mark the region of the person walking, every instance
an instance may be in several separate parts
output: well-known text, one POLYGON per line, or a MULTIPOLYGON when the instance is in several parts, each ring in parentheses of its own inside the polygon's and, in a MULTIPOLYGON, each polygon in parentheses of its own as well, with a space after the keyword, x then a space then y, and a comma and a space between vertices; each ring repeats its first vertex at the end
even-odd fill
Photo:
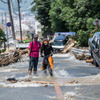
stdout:
POLYGON ((54 68, 52 54, 53 56, 53 49, 51 45, 50 45, 48 40, 46 39, 45 38, 42 44, 41 53, 41 57, 44 57, 42 64, 41 68, 42 72, 43 70, 46 75, 47 73, 47 67, 48 69, 51 77, 52 75, 53 77, 53 72, 54 68), (44 56, 43 55, 44 53, 44 56))
POLYGON ((38 40, 38 36, 36 33, 34 36, 34 40, 31 42, 30 43, 28 49, 28 57, 30 58, 29 65, 29 70, 28 68, 29 72, 29 76, 31 76, 32 70, 32 68, 35 75, 37 72, 37 68, 39 56, 39 49, 41 49, 41 44, 38 40))

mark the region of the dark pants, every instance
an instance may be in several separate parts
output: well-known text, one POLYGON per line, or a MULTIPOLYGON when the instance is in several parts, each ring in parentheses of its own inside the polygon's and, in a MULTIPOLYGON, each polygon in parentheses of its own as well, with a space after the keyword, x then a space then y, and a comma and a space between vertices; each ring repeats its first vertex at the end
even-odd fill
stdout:
POLYGON ((51 77, 52 75, 53 77, 53 72, 50 66, 48 59, 49 56, 45 56, 47 57, 44 57, 43 64, 43 68, 45 75, 47 72, 46 71, 48 67, 48 69, 51 77))
POLYGON ((33 67, 34 69, 33 70, 36 71, 37 71, 38 59, 38 57, 34 57, 30 56, 29 67, 29 71, 33 71, 32 70, 33 67))

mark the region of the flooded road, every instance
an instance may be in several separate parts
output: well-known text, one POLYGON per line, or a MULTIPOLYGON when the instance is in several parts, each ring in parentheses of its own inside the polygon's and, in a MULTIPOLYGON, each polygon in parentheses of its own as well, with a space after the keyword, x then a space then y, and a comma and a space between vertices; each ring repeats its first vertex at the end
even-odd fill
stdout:
POLYGON ((69 53, 67 54, 57 54, 53 55, 54 61, 54 77, 50 77, 49 74, 46 77, 44 74, 41 70, 41 65, 43 58, 41 58, 39 59, 38 70, 37 76, 32 75, 32 77, 29 77, 28 74, 28 60, 26 55, 23 57, 21 62, 13 63, 15 64, 10 64, 9 66, 1 67, 0 70, 0 100, 96 100, 100 100, 100 69, 99 69, 92 65, 88 63, 85 63, 85 61, 80 61, 75 59, 74 55, 69 53), (17 79, 19 81, 16 83, 11 83, 6 80, 9 78, 10 78, 13 77, 17 79), (61 98, 59 99, 59 94, 61 98), (27 80, 31 79, 30 80, 30 81, 27 80))

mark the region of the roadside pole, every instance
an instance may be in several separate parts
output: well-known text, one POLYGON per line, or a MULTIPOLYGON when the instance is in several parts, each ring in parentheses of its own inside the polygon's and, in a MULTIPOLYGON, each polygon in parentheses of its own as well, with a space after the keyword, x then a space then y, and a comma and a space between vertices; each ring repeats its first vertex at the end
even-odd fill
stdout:
POLYGON ((6 30, 7 40, 8 50, 9 48, 9 42, 8 33, 8 29, 6 23, 7 25, 7 17, 5 12, 5 24, 6 30))
POLYGON ((13 39, 16 40, 15 32, 14 27, 13 21, 11 8, 10 1, 11 0, 8 0, 8 6, 10 18, 11 22, 11 26, 13 34, 13 39))
MULTIPOLYGON (((4 13, 2 13, 2 27, 4 27, 4 18, 3 20, 4 13)), ((4 41, 4 49, 6 49, 6 45, 4 41)), ((3 29, 3 31, 4 31, 4 30, 3 29)))
POLYGON ((18 8, 19 16, 19 22, 20 28, 20 32, 21 44, 23 40, 22 37, 22 33, 21 20, 21 16, 20 12, 21 14, 20 9, 20 2, 21 1, 17 0, 18 4, 18 8))

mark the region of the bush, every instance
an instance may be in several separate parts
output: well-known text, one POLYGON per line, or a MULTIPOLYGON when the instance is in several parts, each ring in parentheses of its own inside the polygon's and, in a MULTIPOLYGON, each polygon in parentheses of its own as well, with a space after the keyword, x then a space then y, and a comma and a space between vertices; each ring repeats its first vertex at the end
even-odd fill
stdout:
POLYGON ((6 51, 6 49, 2 49, 1 51, 0 49, 0 53, 2 53, 6 51))
POLYGON ((29 43, 33 40, 27 39, 22 41, 24 42, 22 43, 29 43))
POLYGON ((4 41, 5 43, 6 41, 6 40, 4 32, 1 28, 0 30, 0 47, 4 41))
POLYGON ((81 45, 79 46, 83 46, 87 47, 88 46, 88 42, 89 36, 90 34, 86 31, 79 30, 77 34, 78 34, 77 38, 77 42, 81 45))
POLYGON ((31 35, 32 34, 28 34, 26 35, 28 39, 30 39, 31 35))

